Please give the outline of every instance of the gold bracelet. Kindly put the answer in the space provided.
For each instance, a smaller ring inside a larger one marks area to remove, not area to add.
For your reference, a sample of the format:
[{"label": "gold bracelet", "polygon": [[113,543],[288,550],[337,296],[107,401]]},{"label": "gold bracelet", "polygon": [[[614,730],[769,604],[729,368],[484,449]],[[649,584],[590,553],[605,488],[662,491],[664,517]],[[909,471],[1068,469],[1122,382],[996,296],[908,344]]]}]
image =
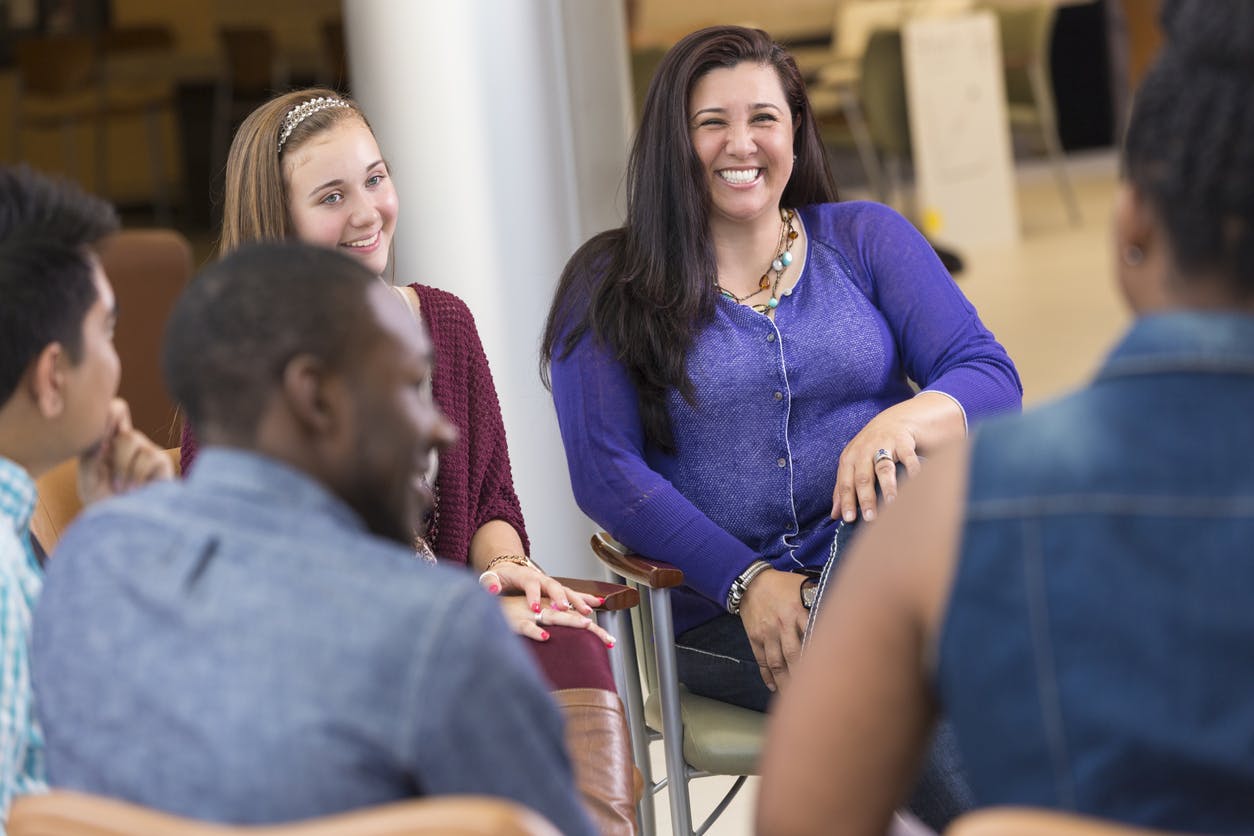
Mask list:
[{"label": "gold bracelet", "polygon": [[543,574],[543,570],[525,555],[503,554],[492,558],[485,567],[484,572],[490,571],[499,563],[506,562],[525,567],[530,567]]}]

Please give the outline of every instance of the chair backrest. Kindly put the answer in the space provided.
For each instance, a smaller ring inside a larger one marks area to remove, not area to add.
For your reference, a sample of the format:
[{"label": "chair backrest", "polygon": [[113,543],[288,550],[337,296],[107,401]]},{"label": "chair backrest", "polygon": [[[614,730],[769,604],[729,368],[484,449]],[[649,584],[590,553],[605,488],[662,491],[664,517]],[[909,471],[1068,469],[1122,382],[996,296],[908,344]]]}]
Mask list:
[{"label": "chair backrest", "polygon": [[121,801],[76,792],[56,791],[48,794],[23,796],[14,801],[7,824],[8,836],[229,836],[236,833],[257,836],[425,836],[558,836],[558,831],[543,817],[517,804],[500,799],[474,796],[419,799],[288,824],[256,827],[219,825],[182,818]]},{"label": "chair backrest", "polygon": [[37,96],[54,97],[79,94],[94,88],[99,80],[100,55],[97,43],[92,36],[83,34],[62,34],[64,35],[31,36],[22,38],[15,43],[15,58],[23,93]]},{"label": "chair backrest", "polygon": [[119,394],[130,405],[134,426],[159,444],[168,446],[177,442],[180,429],[175,405],[164,384],[159,363],[160,352],[166,322],[175,302],[188,282],[192,271],[191,247],[185,237],[171,229],[124,230],[106,240],[100,248],[101,264],[112,285],[118,302],[119,320],[115,340],[122,371]]},{"label": "chair backrest", "polygon": [[1169,836],[1167,831],[1147,829],[1084,816],[1033,808],[999,807],[974,811],[960,817],[944,831],[945,836]]},{"label": "chair backrest", "polygon": [[[31,521],[31,531],[47,553],[51,555],[62,534],[82,509],[82,501],[78,493],[77,474],[77,459],[71,459],[63,462],[41,476],[36,483],[38,499]],[[177,474],[179,469],[180,451],[178,446],[165,450]]]},{"label": "chair backrest", "polygon": [[967,10],[973,6],[975,0],[841,0],[836,7],[832,41],[834,52],[837,58],[853,61],[861,59],[873,32],[880,30],[899,30],[908,19],[923,16],[943,16]]},{"label": "chair backrest", "polygon": [[862,59],[859,77],[859,94],[868,130],[875,146],[883,152],[905,158],[911,155],[911,142],[905,84],[901,33],[899,29],[882,29],[874,32],[868,40]]},{"label": "chair backrest", "polygon": [[1007,98],[1012,103],[1021,102],[1030,103],[1034,101],[1027,74],[1030,67],[1036,67],[1048,76],[1050,42],[1057,13],[1057,5],[1049,2],[1042,2],[1022,7],[1004,7],[996,4],[992,7],[998,22]]},{"label": "chair backrest", "polygon": [[225,58],[230,80],[230,87],[236,94],[269,96],[275,92],[273,88],[278,54],[275,36],[269,28],[239,26],[235,27],[220,27],[219,38]]}]

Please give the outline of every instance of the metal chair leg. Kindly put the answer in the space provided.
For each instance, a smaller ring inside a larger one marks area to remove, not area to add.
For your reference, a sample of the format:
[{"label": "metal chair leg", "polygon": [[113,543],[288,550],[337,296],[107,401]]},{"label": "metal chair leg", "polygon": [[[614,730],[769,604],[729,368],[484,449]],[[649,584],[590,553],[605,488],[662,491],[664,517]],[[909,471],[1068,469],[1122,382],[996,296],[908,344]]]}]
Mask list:
[{"label": "metal chair leg", "polygon": [[146,109],[145,118],[150,155],[151,172],[153,191],[154,213],[157,225],[169,228],[172,224],[171,208],[167,186],[163,139],[160,122],[160,111],[158,107],[152,106]]},{"label": "metal chair leg", "polygon": [[881,203],[887,200],[883,171],[859,101],[855,92],[842,89],[840,97],[840,107],[848,125],[871,189]]},{"label": "metal chair leg", "polygon": [[[616,645],[610,656],[612,671],[620,699],[625,709],[631,740],[633,759],[644,783],[644,789],[637,807],[638,830],[641,836],[655,836],[656,820],[651,762],[645,726],[638,663],[629,623],[630,615],[628,611],[598,612],[598,622],[615,637]],[[623,582],[618,577],[615,582]]]},{"label": "metal chair leg", "polygon": [[688,780],[688,768],[683,755],[683,728],[681,718],[676,655],[673,640],[674,632],[669,589],[651,590],[649,594],[653,621],[654,637],[662,636],[664,640],[655,640],[655,650],[657,658],[659,687],[662,698],[663,743],[665,755],[673,833],[688,836],[693,835]]},{"label": "metal chair leg", "polygon": [[1068,176],[1059,138],[1053,103],[1050,97],[1050,92],[1039,66],[1034,65],[1027,67],[1027,74],[1041,129],[1046,152],[1072,225],[1078,226],[1082,219],[1077,199]]}]

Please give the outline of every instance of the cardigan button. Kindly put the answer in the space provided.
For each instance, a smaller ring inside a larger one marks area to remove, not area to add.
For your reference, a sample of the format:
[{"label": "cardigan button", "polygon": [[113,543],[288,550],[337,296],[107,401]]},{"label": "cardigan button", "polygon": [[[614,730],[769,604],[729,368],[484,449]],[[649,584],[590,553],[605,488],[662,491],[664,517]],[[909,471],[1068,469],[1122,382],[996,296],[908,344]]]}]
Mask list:
[{"label": "cardigan button", "polygon": [[774,399],[780,402],[783,398],[783,393],[780,391],[774,391]]},{"label": "cardigan button", "polygon": [[784,468],[787,464],[787,460],[781,457],[777,460],[777,464],[779,468]]},{"label": "cardigan button", "polygon": [[772,332],[767,335],[767,342],[774,342],[776,337],[774,332]]}]

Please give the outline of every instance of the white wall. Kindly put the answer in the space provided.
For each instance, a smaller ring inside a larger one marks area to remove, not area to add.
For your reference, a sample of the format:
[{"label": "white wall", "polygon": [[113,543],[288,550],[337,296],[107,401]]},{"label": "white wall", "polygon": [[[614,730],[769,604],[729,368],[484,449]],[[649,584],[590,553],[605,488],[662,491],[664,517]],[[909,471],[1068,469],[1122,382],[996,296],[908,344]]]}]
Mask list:
[{"label": "white wall", "polygon": [[458,293],[472,309],[494,374],[510,444],[514,475],[537,560],[551,573],[590,576],[596,571],[586,543],[592,527],[574,505],[551,401],[538,378],[538,340],[557,279],[568,256],[593,233],[621,223],[622,180],[630,129],[630,101],[625,25],[619,0],[344,0],[346,36],[352,87],[371,121],[395,176],[401,207],[396,243],[397,283],[419,281]]}]

